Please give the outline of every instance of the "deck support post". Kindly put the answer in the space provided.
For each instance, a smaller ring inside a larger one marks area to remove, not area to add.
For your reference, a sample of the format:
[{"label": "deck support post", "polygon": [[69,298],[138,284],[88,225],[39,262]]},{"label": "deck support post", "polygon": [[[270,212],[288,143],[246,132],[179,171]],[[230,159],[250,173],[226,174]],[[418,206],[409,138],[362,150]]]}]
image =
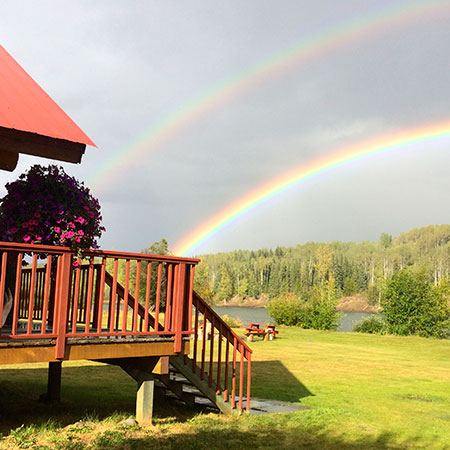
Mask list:
[{"label": "deck support post", "polygon": [[136,420],[139,425],[151,425],[152,423],[153,410],[154,394],[155,394],[154,390],[155,380],[153,376],[149,373],[141,372],[138,380],[137,381],[138,386],[136,400]]},{"label": "deck support post", "polygon": [[48,374],[47,393],[41,395],[40,400],[47,403],[56,403],[60,402],[61,398],[61,384],[62,366],[62,362],[58,361],[53,362],[49,362],[48,369]]}]

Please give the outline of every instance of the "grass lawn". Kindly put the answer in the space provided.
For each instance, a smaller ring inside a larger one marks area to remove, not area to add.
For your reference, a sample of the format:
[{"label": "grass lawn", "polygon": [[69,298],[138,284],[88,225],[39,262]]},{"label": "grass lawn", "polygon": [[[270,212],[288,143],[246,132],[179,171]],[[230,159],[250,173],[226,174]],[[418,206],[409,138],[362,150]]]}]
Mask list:
[{"label": "grass lawn", "polygon": [[46,365],[0,366],[0,431],[4,437],[0,442],[0,448],[67,449],[245,449],[250,448],[273,449],[295,448],[316,449],[404,449],[412,448],[435,449],[450,449],[450,341],[430,339],[316,331],[282,328],[278,340],[253,342],[252,396],[302,403],[312,409],[290,413],[255,416],[228,417],[214,414],[197,414],[170,404],[156,404],[154,427],[124,427],[118,422],[134,414],[135,400],[135,382],[118,368],[90,363],[81,364],[67,363],[63,365],[63,403],[52,407],[36,401],[46,386]]}]

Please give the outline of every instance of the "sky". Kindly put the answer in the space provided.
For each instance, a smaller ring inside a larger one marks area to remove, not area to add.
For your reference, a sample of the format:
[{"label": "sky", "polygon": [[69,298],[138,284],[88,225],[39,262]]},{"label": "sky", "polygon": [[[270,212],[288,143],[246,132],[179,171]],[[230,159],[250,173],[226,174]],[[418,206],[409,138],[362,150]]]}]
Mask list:
[{"label": "sky", "polygon": [[[450,0],[432,1],[280,0],[126,1],[6,0],[0,3],[1,44],[65,111],[99,147],[88,147],[80,165],[62,164],[68,173],[84,181],[100,202],[106,231],[100,241],[101,248],[136,252],[165,237],[171,248],[212,216],[260,186],[290,170],[342,148],[399,131],[450,120]],[[295,245],[310,242],[377,240],[382,232],[397,235],[412,228],[450,222],[449,194],[450,140],[419,145],[347,165],[296,186],[247,213],[191,252],[195,254]],[[324,36],[328,31],[396,9],[406,11],[393,20],[355,37],[267,73],[271,62],[315,36]],[[13,180],[33,164],[48,164],[52,161],[22,155],[14,173],[0,172],[0,187]],[[408,5],[423,9],[421,13],[407,15]],[[251,71],[259,68],[263,76],[250,78]]]}]

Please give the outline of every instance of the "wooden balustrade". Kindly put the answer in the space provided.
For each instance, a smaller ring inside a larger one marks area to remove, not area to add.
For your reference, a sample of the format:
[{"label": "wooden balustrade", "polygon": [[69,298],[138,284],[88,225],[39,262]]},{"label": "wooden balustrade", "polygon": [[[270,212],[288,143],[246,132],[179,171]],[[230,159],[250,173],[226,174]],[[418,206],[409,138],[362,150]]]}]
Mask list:
[{"label": "wooden balustrade", "polygon": [[209,387],[215,389],[216,395],[222,395],[224,402],[230,402],[232,408],[243,410],[244,394],[246,398],[246,409],[250,410],[251,370],[251,357],[252,351],[246,344],[194,290],[192,301],[193,308],[194,332],[193,336],[192,351],[190,357],[185,356],[185,365],[191,365],[192,372],[199,373],[201,380],[205,379]]},{"label": "wooden balustrade", "polygon": [[[191,325],[192,291],[194,267],[199,260],[166,256],[90,250],[83,252],[83,259],[75,257],[70,248],[0,242],[1,265],[0,278],[0,325],[6,322],[0,330],[0,339],[56,339],[56,358],[63,359],[66,338],[122,338],[144,336],[156,336],[173,338],[175,351],[181,352],[183,338],[192,334]],[[124,274],[119,278],[119,266],[124,268]],[[7,312],[12,302],[11,313]]]}]

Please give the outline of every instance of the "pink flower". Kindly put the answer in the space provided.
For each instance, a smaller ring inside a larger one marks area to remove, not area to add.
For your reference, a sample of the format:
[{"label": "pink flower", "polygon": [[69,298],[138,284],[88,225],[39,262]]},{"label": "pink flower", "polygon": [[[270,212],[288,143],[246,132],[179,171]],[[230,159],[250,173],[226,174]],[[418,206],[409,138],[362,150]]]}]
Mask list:
[{"label": "pink flower", "polygon": [[54,232],[56,233],[60,233],[61,231],[60,227],[54,227]]},{"label": "pink flower", "polygon": [[70,222],[69,225],[70,228],[74,229],[75,228],[75,224],[72,222]]},{"label": "pink flower", "polygon": [[38,240],[42,240],[42,237],[39,235],[35,235],[35,239]]},{"label": "pink flower", "polygon": [[72,266],[75,267],[79,267],[80,265],[78,261],[73,261]]},{"label": "pink flower", "polygon": [[80,236],[84,236],[84,231],[82,230],[78,230],[79,237]]},{"label": "pink flower", "polygon": [[81,237],[77,236],[74,238],[75,242],[80,243],[81,241]]},{"label": "pink flower", "polygon": [[34,215],[36,218],[40,218],[41,216],[42,215],[38,212],[35,212]]},{"label": "pink flower", "polygon": [[69,239],[75,236],[75,233],[73,231],[69,231],[65,234],[67,239],[68,237]]},{"label": "pink flower", "polygon": [[10,230],[10,233],[14,234],[18,232],[18,229],[16,227],[12,227]]},{"label": "pink flower", "polygon": [[22,228],[28,228],[28,222],[24,222],[23,224],[22,222]]},{"label": "pink flower", "polygon": [[24,235],[23,237],[23,241],[25,242],[27,242],[31,239],[30,235],[26,234],[28,235]]}]

